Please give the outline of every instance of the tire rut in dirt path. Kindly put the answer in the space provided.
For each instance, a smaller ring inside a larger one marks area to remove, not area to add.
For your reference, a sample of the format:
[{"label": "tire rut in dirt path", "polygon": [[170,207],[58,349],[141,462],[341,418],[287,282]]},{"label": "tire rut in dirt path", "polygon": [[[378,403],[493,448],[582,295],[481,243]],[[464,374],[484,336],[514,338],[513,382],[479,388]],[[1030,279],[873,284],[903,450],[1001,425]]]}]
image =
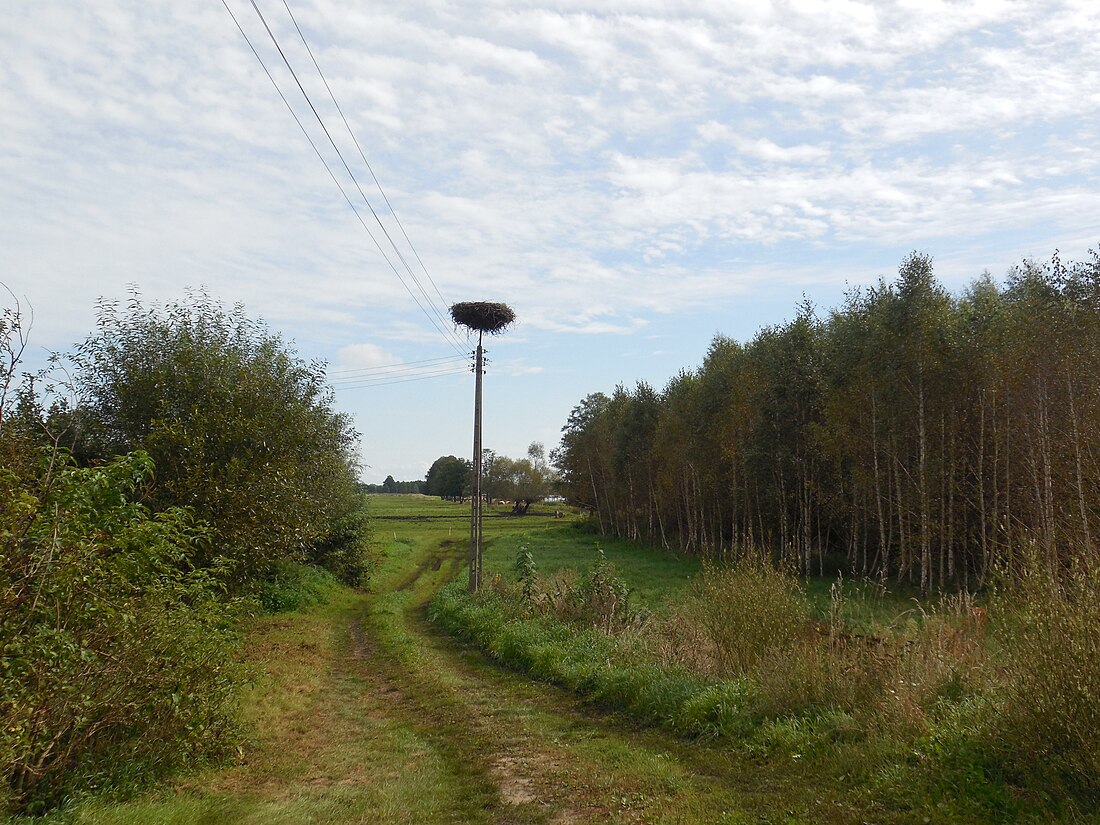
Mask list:
[{"label": "tire rut in dirt path", "polygon": [[[501,706],[467,684],[456,680],[453,673],[423,645],[422,637],[408,621],[409,612],[419,613],[436,588],[419,588],[426,577],[438,581],[448,581],[462,565],[465,552],[442,545],[424,554],[408,572],[398,578],[390,593],[408,593],[414,606],[398,612],[374,613],[370,608],[350,625],[354,655],[362,661],[380,695],[386,696],[386,710],[433,744],[470,781],[470,800],[480,804],[485,821],[500,823],[574,822],[579,820],[561,806],[548,801],[538,779],[554,766],[541,752],[525,746],[523,731],[505,723],[513,709]],[[419,654],[413,657],[393,656],[382,638],[381,620],[402,622],[410,631]]]},{"label": "tire rut in dirt path", "polygon": [[[654,808],[667,808],[684,788],[684,771],[679,754],[685,751],[684,743],[608,720],[577,696],[492,665],[482,654],[437,630],[427,619],[426,606],[442,584],[461,572],[465,555],[463,546],[438,546],[422,554],[389,592],[403,595],[402,608],[385,610],[386,621],[398,622],[416,648],[416,656],[403,659],[389,655],[380,637],[380,614],[368,611],[357,629],[357,650],[389,690],[387,706],[450,757],[472,769],[484,793],[485,783],[492,789],[485,813],[487,821],[505,823],[656,822]],[[713,765],[702,759],[691,771],[691,797],[714,799],[716,806],[729,803],[729,790],[714,779]]]},{"label": "tire rut in dirt path", "polygon": [[487,820],[500,823],[675,822],[863,822],[860,812],[801,783],[796,771],[763,776],[757,764],[719,745],[685,740],[598,709],[579,696],[496,665],[479,650],[438,630],[427,618],[427,605],[443,583],[462,572],[465,553],[462,545],[431,548],[399,582],[405,601],[388,618],[398,622],[417,648],[416,661],[404,664],[390,659],[380,663],[388,678],[399,687],[407,717],[424,725],[424,733],[449,743],[452,753],[477,765],[479,777],[492,784],[493,799]]}]

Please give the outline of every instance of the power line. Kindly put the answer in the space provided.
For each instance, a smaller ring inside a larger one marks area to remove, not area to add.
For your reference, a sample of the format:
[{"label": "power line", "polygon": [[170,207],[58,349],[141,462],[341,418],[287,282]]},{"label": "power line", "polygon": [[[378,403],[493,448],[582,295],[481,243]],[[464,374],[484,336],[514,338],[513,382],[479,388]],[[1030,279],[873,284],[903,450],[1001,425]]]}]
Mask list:
[{"label": "power line", "polygon": [[362,381],[377,380],[395,376],[401,376],[407,374],[426,374],[434,370],[447,369],[466,369],[467,363],[460,364],[454,361],[428,366],[415,366],[383,371],[375,373],[361,374],[330,378],[330,384],[343,384],[356,383]]},{"label": "power line", "polygon": [[361,383],[341,384],[333,388],[341,391],[384,386],[426,380],[453,375],[466,374],[470,370],[465,369],[451,369],[417,375],[409,377],[393,378],[381,377],[376,380],[368,381]]},{"label": "power line", "polygon": [[[443,326],[436,322],[417,300],[418,304],[438,331],[457,351],[461,351],[461,343],[455,334],[447,332],[447,322],[439,309],[423,287],[373,207],[339,148],[275,35],[255,0],[249,0],[276,49],[299,89],[302,95],[355,187],[394,251],[424,298]],[[398,269],[385,257],[396,273]],[[398,275],[404,284],[404,279]]]},{"label": "power line", "polygon": [[333,92],[289,5],[288,0],[283,0],[284,5],[294,25],[322,80],[329,95],[360,155],[386,205],[402,233],[406,241],[436,293],[445,306],[451,303],[445,299],[413,244],[366,157],[364,152]]},{"label": "power line", "polygon": [[[221,1],[247,44],[285,105],[331,178],[384,259],[420,309],[436,327],[438,331],[442,332],[432,317],[422,306],[414,293],[409,287],[365,222],[361,214],[333,173],[314,141],[289,102],[247,34],[246,34],[226,0]],[[459,346],[455,345],[444,332],[444,339],[460,354],[464,354]]]},{"label": "power line", "polygon": [[421,371],[436,368],[440,368],[445,365],[453,366],[468,360],[467,356],[449,356],[449,357],[382,366],[354,369],[333,370],[329,372],[329,382],[349,382],[367,378],[396,374],[397,373]]}]

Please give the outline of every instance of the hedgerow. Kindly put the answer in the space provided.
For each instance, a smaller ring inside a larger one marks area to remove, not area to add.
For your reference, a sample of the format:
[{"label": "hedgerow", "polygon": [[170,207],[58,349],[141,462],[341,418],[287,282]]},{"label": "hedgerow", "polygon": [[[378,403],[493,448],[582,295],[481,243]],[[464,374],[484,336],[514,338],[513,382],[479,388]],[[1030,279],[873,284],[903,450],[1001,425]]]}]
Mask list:
[{"label": "hedgerow", "polygon": [[147,454],[137,452],[96,468],[79,468],[54,456],[43,459],[54,466],[31,485],[8,470],[0,471],[0,768],[12,808],[36,813],[74,796],[135,783],[221,755],[235,742],[234,688],[238,678],[233,662],[235,602],[226,599],[215,570],[196,568],[187,561],[209,541],[209,529],[185,510],[171,509],[155,514],[136,500],[154,470]]}]

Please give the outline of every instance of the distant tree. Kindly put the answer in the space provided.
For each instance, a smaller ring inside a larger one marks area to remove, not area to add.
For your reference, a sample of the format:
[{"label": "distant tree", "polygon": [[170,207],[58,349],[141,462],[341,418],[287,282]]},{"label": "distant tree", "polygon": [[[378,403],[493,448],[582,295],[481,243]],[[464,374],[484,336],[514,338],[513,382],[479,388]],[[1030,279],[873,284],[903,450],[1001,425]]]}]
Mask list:
[{"label": "distant tree", "polygon": [[424,494],[455,500],[462,500],[469,490],[471,469],[470,462],[452,455],[439,457],[432,465],[426,476],[424,488]]},{"label": "distant tree", "polygon": [[532,442],[529,446],[526,459],[522,459],[517,463],[518,467],[517,488],[513,496],[514,510],[518,514],[525,514],[533,503],[540,501],[551,493],[553,486],[557,479],[556,473],[547,461],[544,445],[540,442]]},{"label": "distant tree", "polygon": [[423,494],[424,481],[419,479],[410,481],[394,481],[392,476],[388,476],[384,483],[380,484],[357,483],[356,487],[359,492],[369,494]]},{"label": "distant tree", "polygon": [[485,474],[481,487],[493,498],[512,501],[514,514],[525,515],[531,504],[548,496],[557,478],[556,473],[546,460],[545,449],[541,443],[536,442],[529,445],[527,457],[514,459],[488,451],[483,463]]}]

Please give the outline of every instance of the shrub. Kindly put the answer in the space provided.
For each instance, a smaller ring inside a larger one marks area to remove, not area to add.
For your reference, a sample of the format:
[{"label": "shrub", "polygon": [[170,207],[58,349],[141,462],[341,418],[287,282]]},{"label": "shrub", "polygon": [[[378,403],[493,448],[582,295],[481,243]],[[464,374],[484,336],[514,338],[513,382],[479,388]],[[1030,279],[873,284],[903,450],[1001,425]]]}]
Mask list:
[{"label": "shrub", "polygon": [[728,567],[707,567],[679,614],[684,622],[697,626],[704,632],[715,671],[725,675],[740,675],[754,670],[763,658],[794,647],[806,634],[810,612],[808,602],[796,579],[765,561],[747,556]]},{"label": "shrub", "polygon": [[377,557],[371,553],[371,526],[364,499],[360,498],[358,505],[336,518],[325,533],[309,547],[306,553],[306,559],[310,564],[324,568],[345,584],[352,587],[362,587],[366,585],[377,563]]},{"label": "shrub", "polygon": [[1000,617],[1004,687],[997,691],[998,707],[990,733],[990,748],[1006,773],[1020,781],[1039,786],[1056,796],[1064,794],[1092,805],[1100,804],[1100,581],[1095,558],[1080,557],[1060,570],[1036,550],[1025,553],[1011,580],[995,604],[995,616]]},{"label": "shrub", "polygon": [[48,456],[37,486],[0,471],[0,704],[0,771],[14,807],[33,813],[57,804],[70,794],[127,784],[223,753],[234,739],[233,704],[236,673],[232,658],[234,604],[225,600],[216,578],[217,570],[197,569],[188,562],[200,548],[209,551],[210,530],[184,510],[168,509],[154,516],[134,499],[153,474],[150,457],[136,452],[93,470],[58,463],[60,456]]},{"label": "shrub", "polygon": [[[212,526],[218,555],[233,561],[231,584],[244,589],[279,559],[307,560],[313,547],[320,563],[333,563],[342,579],[359,577],[358,560],[340,548],[353,547],[339,539],[348,532],[339,522],[357,507],[353,453],[356,436],[346,415],[337,413],[320,364],[303,362],[279,337],[246,316],[240,306],[229,312],[203,294],[163,306],[146,306],[136,293],[124,307],[108,301],[99,306],[98,331],[78,347],[74,357],[82,451],[99,461],[140,448],[152,456],[157,468],[156,484],[150,491],[150,503],[156,511],[179,505],[192,508]],[[207,565],[213,555],[199,551],[194,561]]]},{"label": "shrub", "polygon": [[532,601],[541,608],[542,612],[559,620],[595,628],[608,636],[645,624],[649,613],[630,602],[631,589],[607,560],[601,547],[596,544],[597,558],[590,570],[581,578],[570,567],[559,570],[545,582],[538,581],[539,588],[532,595]]},{"label": "shrub", "polygon": [[255,595],[264,610],[273,613],[293,611],[327,602],[337,584],[335,576],[327,570],[284,560],[276,563],[268,577],[257,585]]}]

